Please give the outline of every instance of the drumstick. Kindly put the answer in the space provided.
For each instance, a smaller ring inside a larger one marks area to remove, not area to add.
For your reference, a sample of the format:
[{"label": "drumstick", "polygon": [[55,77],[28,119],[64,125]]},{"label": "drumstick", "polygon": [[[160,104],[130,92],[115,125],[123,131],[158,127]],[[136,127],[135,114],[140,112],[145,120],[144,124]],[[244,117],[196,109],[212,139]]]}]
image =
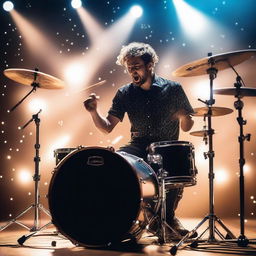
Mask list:
[{"label": "drumstick", "polygon": [[107,80],[102,80],[104,81],[101,81],[92,85],[89,86],[81,90],[74,92],[75,93],[80,93],[84,91],[86,91],[94,87],[96,88],[97,87],[102,85],[106,83]]}]

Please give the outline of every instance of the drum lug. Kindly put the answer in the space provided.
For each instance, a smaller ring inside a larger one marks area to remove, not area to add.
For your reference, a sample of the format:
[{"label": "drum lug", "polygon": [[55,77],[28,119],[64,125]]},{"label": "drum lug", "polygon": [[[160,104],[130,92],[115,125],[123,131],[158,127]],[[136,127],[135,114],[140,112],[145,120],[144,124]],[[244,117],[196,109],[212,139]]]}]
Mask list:
[{"label": "drum lug", "polygon": [[54,168],[52,172],[51,171],[52,175],[57,171],[57,168]]},{"label": "drum lug", "polygon": [[146,182],[141,176],[139,179],[141,183],[146,184]]},{"label": "drum lug", "polygon": [[115,152],[115,148],[111,146],[108,146],[106,149],[112,152]]}]

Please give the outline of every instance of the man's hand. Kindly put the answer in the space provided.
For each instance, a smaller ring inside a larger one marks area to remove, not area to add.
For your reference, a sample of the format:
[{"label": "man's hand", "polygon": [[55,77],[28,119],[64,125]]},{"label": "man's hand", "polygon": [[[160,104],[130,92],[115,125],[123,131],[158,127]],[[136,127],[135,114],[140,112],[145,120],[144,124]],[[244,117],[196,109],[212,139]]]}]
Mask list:
[{"label": "man's hand", "polygon": [[89,97],[84,101],[84,105],[87,111],[92,112],[96,110],[97,108],[97,101],[100,97],[95,94],[96,93],[91,93]]}]

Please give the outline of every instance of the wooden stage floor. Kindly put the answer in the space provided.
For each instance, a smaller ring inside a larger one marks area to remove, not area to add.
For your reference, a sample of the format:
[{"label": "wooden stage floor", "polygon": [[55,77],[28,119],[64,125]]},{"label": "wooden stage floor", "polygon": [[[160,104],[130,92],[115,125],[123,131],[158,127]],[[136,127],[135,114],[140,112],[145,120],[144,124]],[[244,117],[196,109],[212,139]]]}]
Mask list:
[{"label": "wooden stage floor", "polygon": [[[27,230],[21,227],[16,224],[12,224],[4,230],[0,232],[0,256],[71,256],[128,256],[151,255],[157,256],[166,255],[170,255],[169,251],[173,244],[170,243],[162,245],[154,244],[145,238],[143,244],[136,246],[130,246],[128,245],[116,248],[103,249],[99,248],[93,249],[86,248],[72,244],[69,240],[59,235],[55,235],[54,231],[56,230],[54,226],[50,226],[36,235],[28,239],[22,246],[17,243],[17,241],[21,236],[29,234]],[[183,244],[178,250],[176,255],[185,256],[208,256],[212,255],[216,256],[231,255],[229,256],[242,255],[256,255],[256,220],[250,220],[246,223],[245,234],[251,243],[245,247],[238,247],[236,238],[234,242],[199,244],[198,248],[191,248],[188,243]],[[223,222],[232,232],[237,238],[240,234],[239,223],[239,219],[236,220],[226,219]],[[202,219],[181,219],[182,223],[189,229],[193,229]],[[208,221],[203,224],[198,231],[199,235],[208,227]],[[225,233],[216,222],[216,226],[225,236]],[[208,230],[203,237],[207,240],[209,235]],[[216,239],[220,240],[217,234],[215,234]],[[53,240],[56,245],[52,246]],[[3,223],[0,223],[1,226],[7,222]]]}]

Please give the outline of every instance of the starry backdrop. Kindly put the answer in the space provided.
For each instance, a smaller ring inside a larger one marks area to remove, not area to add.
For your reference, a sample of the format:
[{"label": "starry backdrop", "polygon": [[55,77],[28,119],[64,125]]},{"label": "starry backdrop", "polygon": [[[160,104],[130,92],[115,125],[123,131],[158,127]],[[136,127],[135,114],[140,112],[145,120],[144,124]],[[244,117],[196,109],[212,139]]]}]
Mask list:
[{"label": "starry backdrop", "polygon": [[[186,3],[206,19],[197,24],[191,16],[191,30],[202,25],[206,26],[195,35],[188,34],[177,13],[173,1],[169,0],[121,0],[83,0],[83,8],[79,11],[71,7],[70,1],[65,0],[59,1],[16,0],[13,14],[3,10],[1,0],[0,21],[0,65],[1,69],[0,76],[1,101],[0,106],[0,204],[0,220],[4,221],[14,217],[34,202],[34,185],[32,177],[34,173],[35,139],[35,123],[31,122],[25,129],[19,129],[25,124],[41,109],[40,117],[40,191],[42,204],[48,208],[47,195],[56,160],[54,153],[57,149],[66,149],[75,148],[80,145],[87,146],[112,146],[116,149],[129,141],[129,123],[126,117],[111,134],[105,135],[99,132],[94,126],[90,116],[83,108],[83,102],[92,91],[100,95],[99,108],[102,115],[106,114],[117,89],[122,85],[129,82],[129,78],[124,69],[114,63],[122,45],[135,41],[150,43],[158,53],[160,60],[156,67],[156,74],[181,83],[193,107],[201,107],[205,106],[197,98],[208,99],[209,91],[209,79],[207,75],[183,78],[173,76],[172,71],[189,62],[206,57],[208,53],[217,54],[233,51],[256,48],[256,35],[255,28],[256,4],[254,0],[240,0],[236,1],[226,0],[187,0]],[[239,210],[239,146],[238,142],[239,128],[236,119],[237,113],[233,106],[235,98],[231,96],[213,95],[216,101],[215,106],[227,107],[234,110],[231,114],[219,117],[213,117],[213,127],[216,132],[213,139],[215,155],[214,159],[215,183],[215,208],[217,215],[238,218]],[[188,133],[181,132],[180,139],[191,142],[195,148],[195,160],[198,171],[196,186],[185,188],[184,197],[176,213],[183,217],[204,217],[208,212],[208,161],[203,155],[208,149],[202,138],[193,136]],[[245,187],[246,221],[255,218],[256,196],[255,182],[256,178],[256,109],[255,97],[245,97],[243,114],[248,124],[244,127],[245,133],[251,133],[251,141],[245,141]],[[9,68],[36,69],[65,81],[66,87],[60,90],[39,88],[11,113],[7,111],[31,90],[29,86],[13,81],[3,75],[3,71]],[[256,60],[252,58],[235,67],[245,82],[246,86],[256,88]],[[232,70],[227,69],[219,71],[213,87],[220,88],[233,86],[236,76]],[[143,15],[137,19],[131,20],[128,13],[133,4],[139,4],[143,9]],[[192,131],[202,130],[205,123],[202,117],[194,117],[195,123]],[[98,82],[102,82],[90,89],[85,89]],[[183,10],[183,18],[190,15]]]}]

